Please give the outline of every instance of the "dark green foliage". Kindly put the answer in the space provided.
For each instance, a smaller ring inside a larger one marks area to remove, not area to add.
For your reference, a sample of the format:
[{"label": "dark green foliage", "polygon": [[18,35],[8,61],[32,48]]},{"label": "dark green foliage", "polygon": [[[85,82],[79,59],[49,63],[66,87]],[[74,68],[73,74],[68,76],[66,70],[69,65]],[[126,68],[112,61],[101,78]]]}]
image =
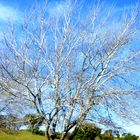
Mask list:
[{"label": "dark green foliage", "polygon": [[36,127],[31,130],[31,129],[28,130],[34,134],[36,134],[44,136],[45,134],[45,132],[40,130],[39,127]]},{"label": "dark green foliage", "polygon": [[113,133],[112,135],[112,130],[106,130],[102,136],[101,137],[102,140],[114,140]]},{"label": "dark green foliage", "polygon": [[101,138],[101,140],[114,140],[114,139],[113,135],[112,137],[109,137],[102,135]]},{"label": "dark green foliage", "polygon": [[135,135],[133,135],[129,133],[127,134],[123,134],[123,138],[119,139],[122,140],[137,140],[139,137]]},{"label": "dark green foliage", "polygon": [[120,137],[119,131],[114,131],[115,132],[113,132],[114,134],[117,138],[121,138]]},{"label": "dark green foliage", "polygon": [[99,136],[101,132],[101,129],[96,127],[95,125],[87,123],[83,124],[85,125],[82,125],[78,131],[78,132],[74,139],[87,140],[94,140],[96,136]]},{"label": "dark green foliage", "polygon": [[101,140],[138,140],[139,137],[138,136],[127,133],[122,135],[122,137],[119,133],[119,131],[106,130],[102,135],[101,133],[101,129],[92,124],[86,123],[83,125],[82,125],[78,131],[77,135],[74,138],[74,140],[98,140],[96,139]]},{"label": "dark green foliage", "polygon": [[42,125],[43,121],[42,117],[38,116],[40,115],[32,114],[26,114],[28,115],[24,116],[24,119],[26,123],[24,124],[28,125],[28,130],[32,132],[33,133],[43,135],[45,134],[43,132],[39,130],[39,127]]}]

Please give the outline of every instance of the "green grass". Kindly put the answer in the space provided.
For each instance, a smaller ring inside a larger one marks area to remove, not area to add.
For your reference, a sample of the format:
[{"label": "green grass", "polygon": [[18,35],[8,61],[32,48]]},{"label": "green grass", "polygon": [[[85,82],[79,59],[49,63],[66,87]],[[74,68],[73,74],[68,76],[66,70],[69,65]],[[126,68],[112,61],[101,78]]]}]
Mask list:
[{"label": "green grass", "polygon": [[45,140],[45,138],[46,137],[37,135],[33,134],[29,133],[31,132],[22,131],[17,134],[9,135],[11,134],[6,134],[2,132],[0,132],[0,140]]},{"label": "green grass", "polygon": [[[36,135],[31,133],[27,131],[21,131],[16,134],[17,133],[13,134],[7,134],[3,132],[0,131],[0,140],[45,140],[45,137],[43,136]],[[118,138],[114,139],[117,140],[117,139]],[[140,138],[138,139],[139,140],[140,140]]]}]

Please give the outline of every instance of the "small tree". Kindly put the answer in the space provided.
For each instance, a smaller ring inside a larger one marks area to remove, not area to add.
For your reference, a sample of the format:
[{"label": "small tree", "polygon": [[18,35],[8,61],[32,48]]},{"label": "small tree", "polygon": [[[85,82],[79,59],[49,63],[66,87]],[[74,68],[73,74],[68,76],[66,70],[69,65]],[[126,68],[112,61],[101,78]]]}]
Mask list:
[{"label": "small tree", "polygon": [[38,132],[38,135],[40,131],[39,128],[42,124],[43,123],[43,119],[41,119],[41,117],[35,114],[28,114],[24,116],[23,120],[25,121],[25,125],[28,125],[28,131],[29,129],[32,133],[36,133],[37,134]]},{"label": "small tree", "polygon": [[12,115],[13,114],[10,114],[6,115],[0,115],[0,128],[3,130],[8,129],[6,130],[11,130],[14,131],[12,130],[16,131],[14,130],[19,130],[20,126],[19,124],[16,124],[16,121],[19,119],[17,117]]},{"label": "small tree", "polygon": [[97,127],[93,124],[88,123],[84,123],[80,128],[77,133],[75,137],[74,138],[74,139],[87,140],[95,140],[95,139],[98,135],[99,137],[101,133],[101,129]]},{"label": "small tree", "polygon": [[128,133],[129,134],[124,134],[122,139],[121,137],[122,140],[138,140],[139,136],[138,136]]},{"label": "small tree", "polygon": [[113,132],[116,137],[117,135],[118,140],[120,138],[120,134],[119,131],[115,131]]},{"label": "small tree", "polygon": [[102,134],[102,140],[114,140],[114,138],[112,130],[107,130],[103,133],[105,134]]}]

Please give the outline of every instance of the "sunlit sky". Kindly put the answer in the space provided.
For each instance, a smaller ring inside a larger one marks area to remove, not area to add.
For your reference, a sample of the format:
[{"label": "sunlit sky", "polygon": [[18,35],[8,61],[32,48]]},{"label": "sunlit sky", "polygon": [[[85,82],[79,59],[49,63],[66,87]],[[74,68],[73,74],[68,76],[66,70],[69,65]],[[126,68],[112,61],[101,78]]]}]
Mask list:
[{"label": "sunlit sky", "polygon": [[[0,0],[0,34],[1,36],[1,31],[4,30],[4,26],[7,21],[9,20],[14,22],[18,22],[22,19],[24,11],[24,10],[28,10],[28,9],[34,2],[39,3],[40,3],[44,0]],[[104,0],[105,5],[109,7],[113,5],[115,5],[114,10],[118,10],[126,8],[130,8],[134,6],[137,2],[137,0]],[[55,14],[55,13],[59,14],[65,5],[63,4],[66,3],[62,0],[49,0],[49,6],[50,4],[49,11],[52,13],[50,14]],[[125,128],[130,132],[140,136],[140,126],[138,125],[132,125]],[[93,0],[86,0],[86,4],[89,5],[93,2],[95,1]],[[81,1],[79,0],[78,0],[79,2]],[[128,123],[129,125],[129,122]]]}]

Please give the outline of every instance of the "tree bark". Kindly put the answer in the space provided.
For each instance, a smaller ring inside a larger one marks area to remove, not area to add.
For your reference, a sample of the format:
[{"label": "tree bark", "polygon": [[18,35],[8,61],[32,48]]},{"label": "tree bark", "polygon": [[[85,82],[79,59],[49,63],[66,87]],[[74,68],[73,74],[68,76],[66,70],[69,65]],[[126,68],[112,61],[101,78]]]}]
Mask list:
[{"label": "tree bark", "polygon": [[73,132],[69,137],[68,140],[73,140],[73,139],[76,135],[79,129],[79,127],[76,127]]},{"label": "tree bark", "polygon": [[51,140],[49,135],[48,128],[46,128],[45,135],[46,140]]}]

